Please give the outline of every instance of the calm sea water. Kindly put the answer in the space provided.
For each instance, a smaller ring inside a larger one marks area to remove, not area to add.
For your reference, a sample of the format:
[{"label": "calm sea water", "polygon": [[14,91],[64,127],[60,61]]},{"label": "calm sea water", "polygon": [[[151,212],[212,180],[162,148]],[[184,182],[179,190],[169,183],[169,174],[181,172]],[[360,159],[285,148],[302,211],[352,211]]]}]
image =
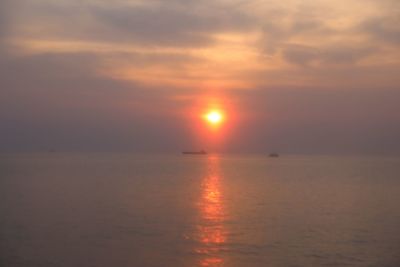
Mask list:
[{"label": "calm sea water", "polygon": [[0,265],[8,267],[138,267],[255,266],[357,266],[400,267],[400,159],[390,158],[288,157],[270,158],[263,156],[181,156],[96,155],[52,154],[43,155],[0,155]]}]

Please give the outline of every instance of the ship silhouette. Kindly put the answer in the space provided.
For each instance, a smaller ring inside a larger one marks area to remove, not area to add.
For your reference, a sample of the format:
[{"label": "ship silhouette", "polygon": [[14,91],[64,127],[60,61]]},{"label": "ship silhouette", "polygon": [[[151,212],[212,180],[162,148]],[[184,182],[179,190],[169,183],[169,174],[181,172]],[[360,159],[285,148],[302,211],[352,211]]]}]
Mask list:
[{"label": "ship silhouette", "polygon": [[204,150],[199,150],[201,151],[183,151],[182,154],[197,155],[203,155],[208,153]]}]

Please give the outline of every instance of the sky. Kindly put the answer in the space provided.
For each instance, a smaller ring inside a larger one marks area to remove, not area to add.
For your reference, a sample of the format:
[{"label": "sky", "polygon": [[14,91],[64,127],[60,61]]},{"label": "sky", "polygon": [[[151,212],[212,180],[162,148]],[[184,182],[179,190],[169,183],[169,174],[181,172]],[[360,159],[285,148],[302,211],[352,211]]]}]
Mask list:
[{"label": "sky", "polygon": [[[183,150],[196,149],[224,152],[268,153],[274,151],[291,154],[400,154],[400,1],[396,0],[172,0],[1,0],[0,8],[0,151],[9,152],[46,151],[50,150],[63,151],[179,152]],[[201,116],[210,109],[219,109],[225,113],[225,121],[216,129],[211,129]]]}]

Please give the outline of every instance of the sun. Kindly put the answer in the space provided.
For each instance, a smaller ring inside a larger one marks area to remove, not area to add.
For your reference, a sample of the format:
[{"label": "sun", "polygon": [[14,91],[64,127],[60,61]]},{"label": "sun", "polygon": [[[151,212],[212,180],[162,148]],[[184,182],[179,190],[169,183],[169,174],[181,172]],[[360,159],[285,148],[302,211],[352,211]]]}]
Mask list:
[{"label": "sun", "polygon": [[223,120],[223,115],[220,111],[214,110],[213,110],[209,112],[205,115],[205,118],[210,124],[215,125],[219,125]]}]

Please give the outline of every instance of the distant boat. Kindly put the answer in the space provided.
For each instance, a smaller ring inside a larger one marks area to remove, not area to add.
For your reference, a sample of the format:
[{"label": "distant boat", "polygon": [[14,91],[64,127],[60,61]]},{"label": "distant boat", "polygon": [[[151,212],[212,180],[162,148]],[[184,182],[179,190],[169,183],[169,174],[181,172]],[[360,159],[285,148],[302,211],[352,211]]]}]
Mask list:
[{"label": "distant boat", "polygon": [[183,151],[182,154],[197,155],[202,155],[207,154],[207,152],[203,150],[199,151]]},{"label": "distant boat", "polygon": [[269,157],[279,157],[279,154],[277,153],[273,153],[269,154]]}]

